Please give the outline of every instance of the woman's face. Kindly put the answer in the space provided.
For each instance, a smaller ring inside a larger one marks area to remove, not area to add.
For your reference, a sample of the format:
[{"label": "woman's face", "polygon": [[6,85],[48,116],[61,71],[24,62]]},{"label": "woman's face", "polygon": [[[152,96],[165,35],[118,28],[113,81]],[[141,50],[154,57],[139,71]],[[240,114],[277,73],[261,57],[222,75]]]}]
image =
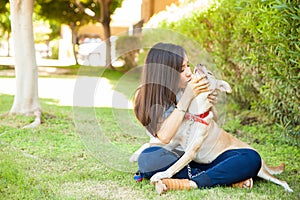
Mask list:
[{"label": "woman's face", "polygon": [[188,83],[191,79],[192,73],[190,68],[188,64],[188,60],[186,56],[185,57],[185,58],[182,65],[182,69],[180,74],[179,87],[181,89],[187,88],[186,87]]}]

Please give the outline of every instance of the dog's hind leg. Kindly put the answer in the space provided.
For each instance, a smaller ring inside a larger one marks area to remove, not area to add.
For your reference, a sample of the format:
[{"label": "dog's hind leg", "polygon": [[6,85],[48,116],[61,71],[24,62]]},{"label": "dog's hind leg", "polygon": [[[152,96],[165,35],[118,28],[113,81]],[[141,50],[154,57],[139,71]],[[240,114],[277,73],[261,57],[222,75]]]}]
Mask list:
[{"label": "dog's hind leg", "polygon": [[270,174],[274,175],[279,174],[285,171],[285,165],[286,164],[282,163],[278,166],[272,166],[272,167],[267,165],[264,161],[262,161],[262,165],[266,171],[267,170]]},{"label": "dog's hind leg", "polygon": [[287,183],[287,182],[280,180],[276,178],[272,175],[265,169],[264,165],[263,165],[260,170],[258,174],[258,178],[259,177],[272,182],[276,184],[281,185],[285,190],[289,192],[293,192],[293,191],[289,186]]}]

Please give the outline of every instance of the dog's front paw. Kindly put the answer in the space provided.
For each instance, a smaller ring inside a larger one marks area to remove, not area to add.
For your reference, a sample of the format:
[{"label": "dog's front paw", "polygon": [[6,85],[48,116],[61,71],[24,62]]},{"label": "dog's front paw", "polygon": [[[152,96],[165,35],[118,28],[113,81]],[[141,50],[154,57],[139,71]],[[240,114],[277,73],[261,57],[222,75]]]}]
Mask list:
[{"label": "dog's front paw", "polygon": [[150,180],[152,184],[153,183],[158,182],[160,180],[166,178],[171,178],[171,176],[165,171],[163,172],[159,172],[153,175]]}]

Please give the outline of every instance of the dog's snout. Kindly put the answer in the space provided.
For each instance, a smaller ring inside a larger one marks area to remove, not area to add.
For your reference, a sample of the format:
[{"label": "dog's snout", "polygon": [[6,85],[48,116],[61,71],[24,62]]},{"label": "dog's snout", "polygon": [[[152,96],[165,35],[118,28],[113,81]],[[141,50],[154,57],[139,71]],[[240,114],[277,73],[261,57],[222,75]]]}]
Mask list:
[{"label": "dog's snout", "polygon": [[205,75],[206,74],[204,68],[205,70],[205,66],[199,63],[198,65],[197,63],[196,69],[195,67],[194,73],[196,73],[200,75],[204,75],[203,74]]}]

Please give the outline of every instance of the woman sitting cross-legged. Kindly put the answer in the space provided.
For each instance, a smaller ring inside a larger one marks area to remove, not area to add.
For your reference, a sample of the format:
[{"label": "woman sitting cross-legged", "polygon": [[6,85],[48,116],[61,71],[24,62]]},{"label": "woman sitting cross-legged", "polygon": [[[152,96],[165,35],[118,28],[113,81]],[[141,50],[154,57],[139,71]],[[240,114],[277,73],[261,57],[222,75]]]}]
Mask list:
[{"label": "woman sitting cross-legged", "polygon": [[[176,133],[193,98],[202,92],[208,91],[209,82],[203,76],[197,77],[193,77],[190,69],[187,55],[183,47],[177,45],[166,43],[157,43],[148,52],[142,74],[141,84],[137,90],[134,102],[134,111],[137,118],[151,136],[161,143],[168,144]],[[169,189],[211,188],[217,186],[234,186],[252,188],[252,178],[257,176],[261,166],[261,159],[259,155],[256,151],[249,149],[236,149],[234,150],[228,150],[222,153],[214,160],[208,164],[201,164],[193,161],[188,164],[170,179],[163,179],[157,187],[162,189],[158,193],[161,193]],[[151,178],[155,173],[164,171],[176,162],[183,155],[183,151],[176,149],[171,151],[167,150],[160,146],[151,146],[144,150],[140,155],[138,159],[139,170],[145,178]],[[216,93],[209,96],[211,102],[215,103]]]}]

